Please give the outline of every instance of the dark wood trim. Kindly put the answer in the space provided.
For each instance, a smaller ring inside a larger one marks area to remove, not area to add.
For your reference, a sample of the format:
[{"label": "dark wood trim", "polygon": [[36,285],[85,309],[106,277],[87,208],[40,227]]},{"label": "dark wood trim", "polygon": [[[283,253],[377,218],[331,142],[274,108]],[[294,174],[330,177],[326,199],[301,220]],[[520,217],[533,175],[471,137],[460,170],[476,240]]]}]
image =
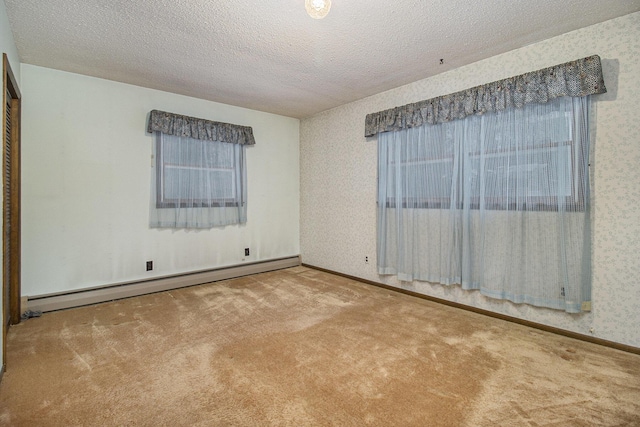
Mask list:
[{"label": "dark wood trim", "polygon": [[[3,124],[2,128],[3,152],[3,199],[6,185],[9,193],[9,201],[8,206],[3,206],[3,221],[4,231],[9,230],[8,235],[3,231],[3,260],[9,259],[9,265],[6,272],[3,261],[3,280],[2,291],[4,296],[5,290],[8,286],[9,296],[8,306],[9,312],[9,324],[16,324],[20,322],[21,286],[21,266],[20,262],[21,244],[21,215],[20,211],[21,195],[20,149],[21,95],[7,55],[3,53],[2,96],[2,116]],[[2,367],[6,369],[6,360],[7,326],[5,322],[7,316],[4,310],[6,302],[2,303],[2,332],[3,336],[2,357]],[[9,141],[5,141],[6,134],[5,121],[7,117],[7,103],[10,103],[10,121],[11,131]],[[9,171],[4,170],[7,157],[9,161]],[[9,248],[9,254],[5,253],[5,241]],[[5,213],[8,208],[9,222],[6,222],[7,217]],[[4,182],[5,176],[9,176],[9,183]],[[4,277],[8,277],[8,283],[4,283]],[[7,146],[9,151],[5,152]]]},{"label": "dark wood trim", "polygon": [[594,337],[538,323],[514,317],[459,303],[442,299],[412,291],[369,280],[304,263],[301,263],[302,266],[314,269],[371,285],[388,290],[397,292],[427,300],[456,308],[465,310],[502,320],[541,330],[563,336],[595,344],[604,346],[631,353],[640,355],[640,348]]},{"label": "dark wood trim", "polygon": [[3,52],[3,88],[8,89],[12,97],[16,99],[21,99],[21,94],[17,82],[10,66],[7,54]]},{"label": "dark wood trim", "polygon": [[10,215],[12,224],[11,223],[10,238],[11,254],[10,275],[11,279],[10,288],[11,299],[10,303],[11,323],[16,324],[20,323],[21,317],[21,219],[21,145],[20,141],[21,105],[21,99],[14,98],[12,101],[12,120],[11,153],[11,180],[10,185],[11,211]]},{"label": "dark wood trim", "polygon": [[21,213],[20,208],[21,194],[20,175],[21,177],[20,162],[21,95],[6,52],[3,56],[3,120],[6,115],[4,97],[7,90],[11,95],[11,125],[10,158],[11,168],[9,188],[10,196],[10,216],[11,220],[9,240],[11,263],[9,267],[10,287],[10,324],[16,324],[20,323],[20,307],[21,291],[20,280],[21,265],[20,261],[21,247]]}]

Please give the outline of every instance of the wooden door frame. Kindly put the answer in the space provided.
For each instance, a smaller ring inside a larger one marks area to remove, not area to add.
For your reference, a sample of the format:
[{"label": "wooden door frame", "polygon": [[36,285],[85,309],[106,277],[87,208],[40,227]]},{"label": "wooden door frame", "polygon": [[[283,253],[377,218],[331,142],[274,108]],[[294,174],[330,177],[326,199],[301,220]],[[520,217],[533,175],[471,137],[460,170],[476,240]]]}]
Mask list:
[{"label": "wooden door frame", "polygon": [[[8,255],[4,253],[5,228],[10,225],[9,246],[10,263],[9,271],[5,272],[5,265],[3,261],[3,279],[8,273],[9,279],[9,298],[10,324],[16,324],[20,322],[21,315],[20,311],[21,295],[21,260],[20,203],[21,199],[20,154],[21,93],[5,52],[3,58],[2,126],[3,144],[3,160],[5,153],[6,144],[4,140],[6,135],[5,122],[7,113],[6,108],[7,102],[6,95],[8,90],[11,96],[11,121],[10,162],[11,166],[9,187],[10,197],[10,207],[3,206],[3,258]],[[6,339],[7,327],[4,323],[6,318],[4,311],[5,304],[2,303],[2,331],[3,335],[2,362],[2,368],[6,367]],[[10,223],[6,224],[6,216],[4,210],[10,209]],[[3,192],[4,192],[5,162],[3,161]],[[3,296],[7,285],[3,282]]]}]

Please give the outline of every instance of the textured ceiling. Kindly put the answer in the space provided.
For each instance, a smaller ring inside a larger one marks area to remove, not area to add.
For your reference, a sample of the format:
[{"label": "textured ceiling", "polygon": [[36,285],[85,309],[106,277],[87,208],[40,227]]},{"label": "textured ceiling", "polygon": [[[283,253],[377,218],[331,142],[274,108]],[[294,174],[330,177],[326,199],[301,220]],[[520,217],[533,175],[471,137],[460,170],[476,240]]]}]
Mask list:
[{"label": "textured ceiling", "polygon": [[314,20],[305,13],[304,0],[217,0],[4,0],[21,62],[88,75],[293,117],[304,118],[327,109],[582,27],[640,10],[640,0],[359,0],[333,0],[330,14],[322,20]]}]

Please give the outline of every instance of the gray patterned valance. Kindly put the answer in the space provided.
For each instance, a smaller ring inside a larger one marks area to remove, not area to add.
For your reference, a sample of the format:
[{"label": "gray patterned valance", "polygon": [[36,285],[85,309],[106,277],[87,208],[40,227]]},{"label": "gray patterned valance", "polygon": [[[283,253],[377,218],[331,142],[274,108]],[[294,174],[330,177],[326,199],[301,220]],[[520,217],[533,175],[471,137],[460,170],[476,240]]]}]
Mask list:
[{"label": "gray patterned valance", "polygon": [[372,136],[382,132],[393,131],[429,124],[443,123],[473,115],[479,115],[486,112],[502,110],[515,107],[520,108],[529,103],[545,103],[555,98],[566,96],[579,97],[606,92],[599,55],[589,57],[573,61],[450,94],[366,115],[365,136]]},{"label": "gray patterned valance", "polygon": [[242,145],[254,145],[255,141],[251,127],[218,122],[186,116],[156,110],[152,110],[149,117],[147,132],[159,131],[164,134],[180,136],[203,140],[207,140],[239,144]]}]

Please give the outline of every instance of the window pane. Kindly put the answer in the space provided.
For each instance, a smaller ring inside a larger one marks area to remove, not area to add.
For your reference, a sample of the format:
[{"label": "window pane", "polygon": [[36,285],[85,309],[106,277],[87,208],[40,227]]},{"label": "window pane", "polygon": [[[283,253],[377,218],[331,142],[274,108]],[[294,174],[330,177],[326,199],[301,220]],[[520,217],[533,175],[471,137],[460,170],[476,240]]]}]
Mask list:
[{"label": "window pane", "polygon": [[189,138],[184,138],[168,136],[164,135],[162,139],[163,153],[166,162],[183,166],[193,166],[211,168],[232,168],[234,163],[234,144],[220,142],[196,140]]},{"label": "window pane", "polygon": [[521,206],[533,204],[541,204],[548,205],[556,202],[556,197],[568,197],[572,195],[572,182],[571,147],[567,145],[508,152],[471,156],[469,160],[468,178],[470,182],[469,190],[472,198],[482,197],[493,206],[505,208],[515,205]]},{"label": "window pane", "polygon": [[196,201],[203,201],[221,199],[235,199],[235,192],[233,174],[231,170],[190,169],[167,166],[165,170],[164,180],[165,184],[164,189],[164,199],[186,199]]}]

